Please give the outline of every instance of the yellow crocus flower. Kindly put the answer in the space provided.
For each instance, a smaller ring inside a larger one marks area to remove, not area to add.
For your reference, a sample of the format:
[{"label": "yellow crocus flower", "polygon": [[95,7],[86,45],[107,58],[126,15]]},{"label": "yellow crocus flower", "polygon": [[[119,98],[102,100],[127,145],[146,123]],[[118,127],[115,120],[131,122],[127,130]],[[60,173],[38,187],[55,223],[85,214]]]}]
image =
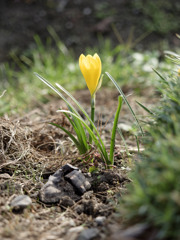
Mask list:
[{"label": "yellow crocus flower", "polygon": [[98,88],[100,76],[101,74],[101,60],[97,53],[95,53],[94,56],[89,55],[85,56],[82,53],[79,58],[79,63],[80,69],[86,81],[86,83],[90,92],[91,96],[93,96]]},{"label": "yellow crocus flower", "polygon": [[178,70],[178,76],[180,76],[180,67]]}]

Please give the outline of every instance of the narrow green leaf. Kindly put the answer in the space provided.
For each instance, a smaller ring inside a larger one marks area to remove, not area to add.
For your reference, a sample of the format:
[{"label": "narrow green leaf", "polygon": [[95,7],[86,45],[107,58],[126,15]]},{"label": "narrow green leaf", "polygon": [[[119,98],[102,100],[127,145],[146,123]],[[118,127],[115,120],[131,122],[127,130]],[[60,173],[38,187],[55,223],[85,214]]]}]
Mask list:
[{"label": "narrow green leaf", "polygon": [[79,150],[79,143],[75,137],[66,129],[58,124],[52,123],[50,123],[50,124],[59,128],[65,132],[70,138],[74,143]]},{"label": "narrow green leaf", "polygon": [[137,104],[141,107],[147,112],[152,115],[154,115],[154,113],[142,104],[140,102],[136,101]]},{"label": "narrow green leaf", "polygon": [[5,89],[2,94],[1,93],[0,98],[3,97],[6,91]]},{"label": "narrow green leaf", "polygon": [[113,83],[123,98],[123,99],[127,105],[129,109],[137,124],[140,130],[142,135],[144,135],[143,131],[136,116],[129,103],[126,97],[121,89],[117,83],[111,75],[107,72],[106,73],[106,74],[110,79]]},{"label": "narrow green leaf", "polygon": [[169,51],[165,51],[165,56],[173,62],[177,64],[180,64],[180,55],[177,54],[173,52]]},{"label": "narrow green leaf", "polygon": [[64,94],[62,94],[50,83],[44,78],[37,73],[35,71],[34,73],[36,76],[37,77],[44,83],[49,87],[62,98],[69,108],[70,107],[73,111],[74,112],[78,115],[80,116],[80,115],[72,105],[73,104],[69,104],[71,103],[62,95]]},{"label": "narrow green leaf", "polygon": [[118,107],[115,115],[114,122],[112,130],[111,142],[110,149],[110,153],[109,160],[111,163],[111,165],[114,165],[114,155],[115,139],[116,133],[118,122],[119,116],[121,109],[123,100],[122,96],[119,96],[118,99]]},{"label": "narrow green leaf", "polygon": [[168,83],[166,79],[156,70],[153,68],[153,71],[162,79],[164,83],[168,85]]},{"label": "narrow green leaf", "polygon": [[[78,119],[73,116],[72,115],[73,120],[72,121],[66,113],[66,116],[69,120],[73,127],[76,133],[80,143],[81,143],[85,146],[87,150],[89,150],[89,146],[87,142],[87,137],[84,129],[81,123]],[[72,108],[68,106],[69,109],[72,113],[73,111],[73,109]]]},{"label": "narrow green leaf", "polygon": [[135,135],[137,147],[138,149],[138,153],[140,153],[139,141],[137,136]]},{"label": "narrow green leaf", "polygon": [[91,120],[87,113],[78,101],[65,89],[60,85],[61,84],[56,83],[56,86],[61,90],[68,96],[72,99],[72,100],[84,114],[85,115],[87,119],[91,121]]},{"label": "narrow green leaf", "polygon": [[[80,144],[84,147],[82,148],[86,148],[86,151],[88,151],[90,147],[87,143],[86,139],[86,135],[83,127],[80,121],[74,117],[73,116],[73,121],[66,112],[65,114],[64,112],[64,114],[69,121],[73,128],[76,134],[79,141],[79,145]],[[83,138],[84,136],[84,140]]]}]

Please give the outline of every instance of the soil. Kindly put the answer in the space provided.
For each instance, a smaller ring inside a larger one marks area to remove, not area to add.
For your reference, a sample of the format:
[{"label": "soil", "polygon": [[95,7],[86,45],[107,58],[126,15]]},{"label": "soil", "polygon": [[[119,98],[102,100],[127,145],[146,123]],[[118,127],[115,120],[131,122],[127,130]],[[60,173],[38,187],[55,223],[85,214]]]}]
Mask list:
[{"label": "soil", "polygon": [[[137,153],[138,151],[135,140],[130,132],[126,130],[123,131],[131,156],[127,155],[123,144],[120,137],[117,135],[115,154],[115,161],[113,169],[107,170],[96,149],[92,149],[88,156],[95,157],[99,172],[90,174],[88,169],[93,164],[87,161],[85,156],[79,154],[64,132],[48,123],[55,122],[60,124],[71,131],[71,128],[65,117],[55,111],[61,107],[65,107],[64,103],[60,100],[56,99],[48,104],[40,106],[22,117],[14,117],[10,119],[4,118],[0,118],[0,147],[1,151],[0,160],[0,235],[2,240],[9,239],[15,240],[28,239],[32,240],[39,239],[47,240],[52,239],[69,239],[73,240],[78,239],[129,239],[122,227],[122,219],[115,217],[115,212],[120,206],[118,203],[122,195],[126,193],[126,184],[130,182],[127,174],[133,167],[134,162],[138,159]],[[39,196],[40,192],[44,185],[53,174],[67,163],[77,167],[91,184],[90,188],[82,194],[72,196],[71,192],[73,188],[70,183],[63,185],[67,194],[58,201],[51,203],[44,203]],[[97,113],[96,124],[101,130],[102,137],[105,140],[107,149],[109,148],[111,130],[113,122],[113,117],[117,104],[117,91],[106,89],[102,89],[97,94],[96,107]],[[135,104],[135,99],[145,104],[148,108],[152,107],[151,94],[148,90],[149,95],[139,97],[131,95],[128,100],[138,116],[145,118],[145,112]],[[30,206],[19,211],[11,207],[11,203],[14,198],[22,194],[27,195],[31,198],[32,202]],[[132,127],[133,120],[129,112],[128,108],[124,105],[119,122]],[[88,112],[89,93],[88,90],[82,90],[75,94]],[[137,239],[137,227],[136,230],[130,228],[131,239]],[[138,226],[139,235],[146,230],[145,226]],[[144,146],[140,146],[141,152]],[[154,104],[156,100],[154,97]]]}]

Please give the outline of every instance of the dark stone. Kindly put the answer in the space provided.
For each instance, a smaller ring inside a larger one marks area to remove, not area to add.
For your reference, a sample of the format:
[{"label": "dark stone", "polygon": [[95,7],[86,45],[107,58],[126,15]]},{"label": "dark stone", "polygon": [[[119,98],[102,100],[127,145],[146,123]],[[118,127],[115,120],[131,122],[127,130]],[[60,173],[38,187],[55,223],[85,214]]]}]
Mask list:
[{"label": "dark stone", "polygon": [[86,179],[84,175],[80,172],[76,170],[75,170],[71,172],[65,176],[65,179],[69,180],[70,182],[79,192],[81,194],[85,193],[86,191],[90,189],[91,185],[90,184]]},{"label": "dark stone", "polygon": [[71,203],[70,201],[68,201],[67,206],[71,206],[75,203],[73,202],[80,199],[82,194],[88,190],[89,190],[91,186],[90,184],[79,169],[75,167],[70,164],[65,164],[61,169],[57,170],[54,174],[49,177],[48,181],[42,188],[39,193],[39,197],[41,202],[48,203],[59,203],[65,206],[65,201],[63,201],[64,196],[65,197],[70,197],[67,199],[71,199]]},{"label": "dark stone", "polygon": [[32,203],[32,201],[30,197],[26,195],[19,195],[13,199],[10,204],[10,207],[11,205],[12,209],[17,210],[22,210],[27,207],[31,205]]},{"label": "dark stone", "polygon": [[64,174],[65,175],[66,175],[74,170],[81,171],[76,167],[74,167],[74,166],[70,164],[67,164],[63,166],[60,170],[62,170]]}]

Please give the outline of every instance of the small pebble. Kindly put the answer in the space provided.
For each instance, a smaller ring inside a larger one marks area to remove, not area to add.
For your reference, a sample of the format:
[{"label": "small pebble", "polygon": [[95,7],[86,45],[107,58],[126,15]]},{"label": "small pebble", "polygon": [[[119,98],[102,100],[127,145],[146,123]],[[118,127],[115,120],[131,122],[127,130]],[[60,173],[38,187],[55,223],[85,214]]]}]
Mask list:
[{"label": "small pebble", "polygon": [[26,195],[19,195],[13,199],[10,204],[10,206],[14,209],[22,210],[23,209],[27,207],[32,204],[32,201],[30,197]]},{"label": "small pebble", "polygon": [[120,123],[119,125],[118,123],[118,127],[123,131],[126,132],[130,132],[132,130],[132,126],[122,123]]},{"label": "small pebble", "polygon": [[106,217],[104,216],[99,216],[95,218],[95,222],[96,222],[98,226],[102,226],[104,222],[106,219]]},{"label": "small pebble", "polygon": [[0,174],[0,178],[5,179],[10,179],[11,177],[9,174],[5,173],[4,174]]}]

